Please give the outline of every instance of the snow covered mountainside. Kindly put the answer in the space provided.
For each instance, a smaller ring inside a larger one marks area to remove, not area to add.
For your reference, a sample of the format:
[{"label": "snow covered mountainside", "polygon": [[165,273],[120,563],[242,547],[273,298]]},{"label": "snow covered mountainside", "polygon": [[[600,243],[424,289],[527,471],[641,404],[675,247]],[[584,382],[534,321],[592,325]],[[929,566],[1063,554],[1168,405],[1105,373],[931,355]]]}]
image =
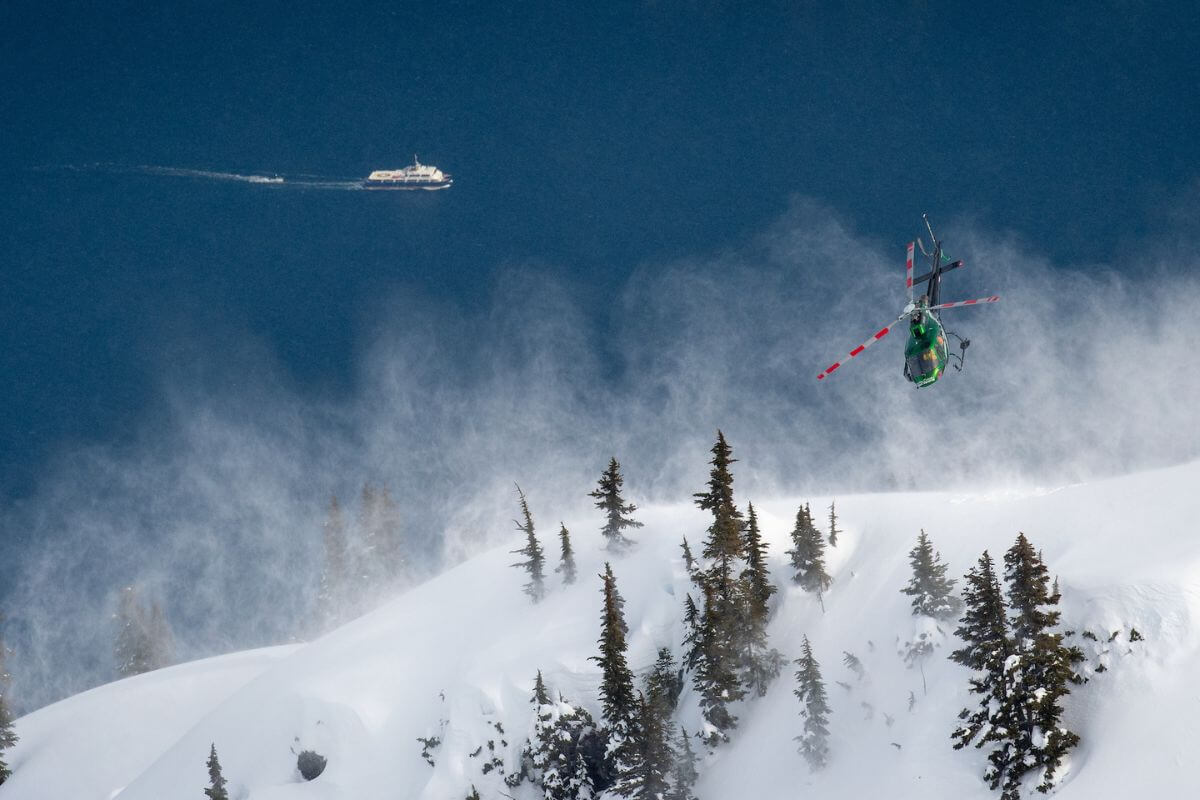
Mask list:
[{"label": "snow covered mountainside", "polygon": [[[19,742],[7,755],[14,774],[0,789],[0,800],[182,800],[204,796],[210,745],[215,743],[233,800],[464,799],[475,785],[483,798],[540,798],[529,782],[512,789],[499,775],[513,769],[534,721],[530,696],[538,669],[549,689],[599,716],[597,650],[601,613],[600,574],[610,557],[629,623],[629,664],[641,678],[663,645],[681,651],[683,602],[692,587],[679,550],[684,535],[697,552],[711,517],[688,503],[640,508],[636,548],[613,559],[602,549],[599,514],[565,519],[575,544],[580,579],[568,588],[550,571],[547,598],[536,606],[520,591],[526,574],[510,567],[521,539],[476,557],[310,644],[235,654],[165,669],[103,686],[18,719]],[[1198,781],[1193,755],[1200,749],[1200,625],[1200,462],[1083,485],[974,494],[918,493],[837,497],[842,534],[826,556],[833,583],[822,602],[793,584],[786,552],[798,504],[810,502],[818,523],[831,498],[737,498],[740,507],[753,500],[770,550],[770,570],[777,587],[769,643],[793,660],[807,634],[824,676],[830,704],[830,762],[815,773],[795,751],[801,724],[790,663],[765,696],[734,705],[740,723],[730,742],[704,757],[695,793],[703,800],[743,798],[995,798],[981,779],[985,757],[974,748],[953,751],[950,738],[959,710],[975,703],[967,691],[968,671],[944,656],[958,644],[948,623],[938,653],[919,670],[906,664],[898,649],[918,631],[907,597],[900,592],[911,574],[907,556],[923,527],[958,580],[986,549],[998,560],[1023,530],[1059,579],[1064,625],[1087,656],[1081,668],[1091,679],[1066,698],[1065,724],[1081,736],[1056,794],[1064,799],[1192,796]],[[539,507],[533,490],[530,504],[550,563],[557,563],[555,509]],[[308,783],[297,772],[297,753],[309,748],[329,759],[323,775]],[[675,719],[691,732],[701,728],[697,697],[688,684]],[[425,761],[418,737],[439,740]],[[844,665],[847,652],[862,662],[861,674]]]}]

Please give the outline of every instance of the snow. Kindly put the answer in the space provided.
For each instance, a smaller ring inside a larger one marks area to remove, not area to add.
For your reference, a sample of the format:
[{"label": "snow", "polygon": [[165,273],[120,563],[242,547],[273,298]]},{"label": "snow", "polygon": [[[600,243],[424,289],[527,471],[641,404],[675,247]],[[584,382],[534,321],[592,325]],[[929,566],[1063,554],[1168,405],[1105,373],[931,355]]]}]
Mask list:
[{"label": "snow", "polygon": [[[839,496],[840,545],[825,552],[833,583],[823,601],[792,586],[785,551],[799,502],[826,509],[831,498],[736,498],[755,503],[777,586],[770,644],[793,660],[807,634],[824,676],[830,707],[830,763],[814,774],[795,750],[803,725],[790,662],[766,695],[733,706],[740,723],[730,742],[703,760],[696,792],[704,800],[743,797],[995,798],[982,781],[984,753],[950,748],[958,711],[969,704],[966,670],[948,660],[955,624],[914,618],[902,589],[909,577],[908,553],[923,527],[958,581],[986,547],[998,559],[1023,530],[1061,581],[1064,627],[1096,636],[1071,640],[1086,652],[1092,679],[1067,697],[1065,724],[1083,737],[1055,794],[1061,798],[1185,797],[1197,783],[1191,756],[1200,748],[1200,658],[1200,544],[1195,537],[1200,505],[1200,462],[1088,484],[1032,489],[993,487],[974,495],[939,493]],[[103,686],[17,720],[20,742],[7,754],[14,776],[0,788],[0,800],[181,800],[203,796],[209,745],[215,743],[234,800],[356,800],[464,798],[473,783],[484,797],[533,798],[529,785],[508,789],[496,771],[482,775],[489,740],[505,770],[514,768],[536,707],[528,701],[539,668],[551,693],[598,715],[596,655],[601,606],[599,574],[611,559],[629,624],[629,664],[641,676],[649,670],[660,646],[681,647],[683,597],[691,590],[678,547],[685,534],[697,550],[708,517],[687,502],[642,508],[636,549],[615,558],[602,550],[600,515],[565,519],[575,543],[580,580],[566,588],[549,572],[547,599],[535,607],[521,591],[525,574],[509,567],[517,536],[314,642],[207,659]],[[296,753],[313,748],[329,759],[324,774],[307,784],[296,771]],[[691,732],[704,730],[691,686],[682,695],[678,720]],[[539,509],[529,493],[543,547],[553,541],[559,509]],[[934,653],[910,667],[901,646],[924,632],[934,643]],[[416,737],[440,737],[427,764]],[[861,677],[842,663],[844,650],[861,660]]]}]

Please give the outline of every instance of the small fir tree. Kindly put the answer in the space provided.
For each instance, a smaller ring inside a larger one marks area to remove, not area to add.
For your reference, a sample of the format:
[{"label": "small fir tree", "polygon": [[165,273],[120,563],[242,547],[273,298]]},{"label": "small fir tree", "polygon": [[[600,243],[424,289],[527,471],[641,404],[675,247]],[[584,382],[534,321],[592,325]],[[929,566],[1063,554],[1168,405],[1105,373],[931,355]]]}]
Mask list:
[{"label": "small fir tree", "polygon": [[795,738],[799,745],[799,752],[814,770],[824,767],[828,760],[828,718],[830,710],[818,662],[813,655],[809,640],[804,636],[801,656],[794,663],[799,667],[795,674],[797,685],[794,693],[802,704],[801,715],[804,721],[803,732]]},{"label": "small fir tree", "polygon": [[[674,755],[671,748],[671,740],[674,735],[674,726],[668,713],[664,714],[661,700],[655,701],[639,693],[638,702],[639,712],[637,768],[631,780],[617,783],[617,793],[639,800],[662,800],[669,787],[670,775]],[[621,794],[622,788],[629,794]]]},{"label": "small fir tree", "polygon": [[530,581],[526,583],[523,590],[535,603],[541,602],[545,594],[544,577],[544,557],[542,548],[536,537],[534,525],[526,497],[521,489],[517,486],[523,521],[514,521],[517,529],[526,535],[526,545],[512,553],[526,556],[527,560],[515,563],[510,566],[526,569],[530,577]]},{"label": "small fir tree", "polygon": [[523,774],[541,788],[545,800],[591,800],[594,796],[594,787],[585,762],[583,744],[587,735],[596,729],[591,717],[584,709],[573,706],[560,696],[557,702],[551,701],[539,671],[531,703],[535,705],[534,731],[522,750]]},{"label": "small fir tree", "polygon": [[686,631],[684,641],[684,667],[689,672],[695,670],[702,656],[703,631],[701,625],[701,615],[690,593],[686,595],[684,606],[684,622]]},{"label": "small fir tree", "polygon": [[643,527],[642,523],[633,519],[631,515],[637,508],[635,504],[625,502],[621,494],[624,479],[621,473],[619,463],[614,456],[599,480],[597,489],[588,494],[596,500],[595,506],[606,514],[606,523],[602,530],[608,550],[619,552],[631,546],[634,542],[623,534],[626,529]]},{"label": "small fir tree", "polygon": [[692,790],[698,776],[697,764],[698,758],[690,744],[690,738],[685,728],[681,730],[679,742],[676,748],[670,788],[665,796],[665,800],[697,800]]},{"label": "small fir tree", "polygon": [[[6,669],[7,651],[2,635],[0,638],[0,786],[11,776],[11,771],[4,758],[4,753],[18,742],[19,738],[16,733],[13,718],[8,702],[8,693],[10,682],[10,676]],[[5,618],[0,613],[0,632]]]},{"label": "small fir tree", "polygon": [[682,670],[676,665],[670,648],[664,647],[659,649],[655,663],[646,681],[646,697],[664,717],[669,718],[676,708],[683,686]]},{"label": "small fir tree", "polygon": [[573,550],[569,537],[569,533],[564,524],[560,522],[560,542],[561,546],[560,563],[555,569],[555,573],[562,573],[564,585],[570,585],[575,582],[577,573]]},{"label": "small fir tree", "polygon": [[793,580],[806,591],[822,595],[831,585],[832,579],[825,570],[824,559],[824,538],[813,523],[810,509],[807,504],[799,509],[791,536],[794,545],[792,550],[787,551],[795,572]]},{"label": "small fir tree", "polygon": [[207,765],[210,782],[210,787],[204,790],[204,794],[211,800],[229,800],[229,796],[225,787],[227,782],[223,777],[214,742],[210,750],[210,755],[207,761]]},{"label": "small fir tree", "polygon": [[696,568],[696,563],[686,536],[682,540],[681,548],[684,560],[685,568],[689,576],[695,578]]},{"label": "small fir tree", "polygon": [[842,532],[837,527],[837,517],[835,509],[835,502],[831,502],[829,522],[830,526],[828,540],[831,547],[837,547],[837,537]]},{"label": "small fir tree", "polygon": [[908,585],[900,591],[912,597],[912,615],[923,615],[939,619],[950,619],[957,615],[962,607],[962,602],[952,593],[956,580],[947,577],[947,565],[941,561],[940,554],[934,551],[932,543],[922,528],[916,546],[910,551],[909,558],[913,571]]},{"label": "small fir tree", "polygon": [[782,671],[783,657],[768,645],[767,625],[770,614],[770,599],[777,589],[772,585],[766,562],[767,545],[762,539],[753,505],[749,504],[744,546],[746,567],[742,573],[740,590],[745,603],[745,624],[741,632],[743,681],[748,691],[753,691],[760,697],[765,696],[770,683]]}]

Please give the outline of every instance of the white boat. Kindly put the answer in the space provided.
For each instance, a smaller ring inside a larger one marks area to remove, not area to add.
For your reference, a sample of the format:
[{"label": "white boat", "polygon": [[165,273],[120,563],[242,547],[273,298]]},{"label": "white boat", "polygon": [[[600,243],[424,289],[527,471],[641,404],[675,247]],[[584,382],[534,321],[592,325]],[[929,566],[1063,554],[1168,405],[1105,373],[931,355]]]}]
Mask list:
[{"label": "white boat", "polygon": [[398,170],[374,170],[363,182],[363,187],[367,189],[415,190],[435,190],[448,188],[453,182],[450,175],[431,165],[422,165],[414,155],[414,164]]}]

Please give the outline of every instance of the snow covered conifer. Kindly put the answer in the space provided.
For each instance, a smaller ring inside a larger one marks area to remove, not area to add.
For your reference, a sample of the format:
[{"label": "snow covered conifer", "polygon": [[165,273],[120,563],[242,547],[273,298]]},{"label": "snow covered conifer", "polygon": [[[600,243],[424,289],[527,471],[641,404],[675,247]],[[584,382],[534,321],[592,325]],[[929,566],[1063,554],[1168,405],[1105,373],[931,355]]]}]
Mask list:
[{"label": "snow covered conifer", "polygon": [[214,742],[211,747],[207,764],[210,782],[210,787],[204,790],[204,794],[211,800],[229,800],[229,796],[225,787],[227,782],[223,776]]},{"label": "snow covered conifer", "polygon": [[829,544],[832,548],[837,546],[837,535],[842,532],[837,527],[837,518],[835,508],[835,502],[831,502],[830,511],[830,529],[828,539]]},{"label": "snow covered conifer", "polygon": [[595,506],[606,513],[606,522],[602,532],[606,539],[607,550],[618,552],[630,546],[634,542],[624,535],[623,531],[628,528],[640,528],[644,524],[633,519],[631,515],[637,509],[636,505],[624,501],[621,494],[623,482],[619,463],[614,456],[598,482],[598,488],[588,494],[596,500]]},{"label": "snow covered conifer", "polygon": [[619,795],[622,788],[627,788],[628,796],[641,800],[661,800],[669,787],[670,775],[674,757],[671,746],[671,739],[674,733],[674,727],[669,713],[663,713],[664,709],[661,704],[639,693],[638,764],[631,781],[618,781],[616,788]]},{"label": "snow covered conifer", "polygon": [[990,554],[985,550],[977,564],[969,570],[964,583],[963,597],[966,609],[956,632],[965,645],[951,654],[950,659],[974,671],[969,683],[970,692],[980,697],[975,709],[963,709],[958,716],[961,722],[952,735],[955,750],[974,742],[979,749],[992,745],[988,755],[989,766],[983,775],[992,789],[998,788],[1008,768],[1016,759],[1007,729],[996,719],[999,709],[1007,705],[1008,694],[1005,682],[1005,666],[1010,653],[1004,601]]},{"label": "snow covered conifer", "polygon": [[926,532],[921,528],[917,543],[910,552],[909,559],[913,571],[908,585],[900,591],[912,597],[913,616],[923,615],[939,619],[952,619],[961,609],[963,603],[952,593],[956,580],[947,577],[947,565],[941,561],[940,554],[936,553]]},{"label": "snow covered conifer", "polygon": [[824,559],[824,539],[813,523],[810,509],[807,504],[798,510],[795,524],[792,533],[793,549],[786,552],[791,556],[792,567],[796,570],[793,581],[798,584],[806,591],[822,594],[831,586],[832,579],[825,570]]},{"label": "snow covered conifer", "polygon": [[683,687],[682,670],[676,666],[670,647],[661,647],[658,652],[656,661],[647,679],[646,695],[649,702],[659,709],[663,716],[668,717],[674,712]]},{"label": "snow covered conifer", "polygon": [[686,536],[684,536],[682,542],[681,547],[683,555],[685,567],[689,575],[694,576],[696,569],[696,563]]},{"label": "snow covered conifer", "polygon": [[777,591],[771,582],[766,562],[767,547],[761,536],[754,507],[751,503],[748,507],[748,518],[745,537],[745,551],[746,567],[741,576],[741,591],[745,608],[745,623],[741,632],[743,681],[747,689],[756,692],[759,697],[765,696],[770,682],[777,677],[782,668],[783,658],[778,652],[768,647],[767,625],[770,614],[770,597]]},{"label": "snow covered conifer", "polygon": [[795,674],[797,685],[794,693],[802,704],[801,716],[804,720],[803,732],[795,738],[799,745],[799,752],[808,762],[812,769],[818,769],[825,766],[828,760],[828,717],[830,710],[818,662],[813,655],[809,640],[806,635],[803,640],[802,655],[794,662],[799,668]]},{"label": "snow covered conifer", "polygon": [[510,552],[526,556],[528,560],[515,563],[510,566],[526,569],[531,579],[524,587],[524,592],[536,603],[541,601],[545,595],[544,576],[544,557],[542,548],[536,537],[534,525],[526,497],[521,489],[517,486],[521,510],[524,522],[514,521],[518,530],[526,534],[526,543],[524,547]]},{"label": "snow covered conifer", "polygon": [[714,515],[702,553],[710,566],[699,573],[704,605],[701,620],[699,658],[694,676],[708,730],[704,738],[711,745],[728,740],[728,731],[736,727],[737,718],[728,712],[727,704],[741,699],[745,695],[738,673],[745,650],[744,637],[747,615],[747,601],[736,572],[743,563],[742,515],[734,503],[730,465],[736,462],[722,432],[718,431],[717,443],[713,446],[708,492],[694,494],[696,505]]},{"label": "snow covered conifer", "polygon": [[692,789],[698,777],[698,773],[696,765],[698,760],[690,744],[690,738],[685,728],[681,730],[680,741],[676,749],[674,765],[672,770],[671,787],[665,796],[665,800],[697,800],[693,794]]},{"label": "snow covered conifer", "polygon": [[[3,757],[5,752],[17,743],[18,737],[15,731],[11,711],[8,705],[7,697],[10,677],[5,667],[6,655],[6,649],[2,638],[0,638],[0,784],[4,783],[11,774],[11,770],[7,765]],[[0,624],[3,624],[3,616],[0,616]]]},{"label": "snow covered conifer", "polygon": [[594,786],[587,770],[583,748],[584,737],[595,730],[594,722],[586,710],[573,706],[560,696],[558,701],[551,701],[539,670],[531,702],[535,704],[534,731],[522,750],[525,776],[541,787],[545,800],[591,800],[594,795]]},{"label": "snow covered conifer", "polygon": [[554,569],[556,573],[562,572],[564,585],[569,585],[575,582],[577,574],[573,551],[569,537],[569,533],[564,524],[560,522],[560,542],[561,546],[560,565]]},{"label": "snow covered conifer", "polygon": [[701,626],[700,613],[690,593],[685,597],[684,610],[684,622],[686,630],[684,641],[684,655],[683,662],[686,670],[691,671],[695,669],[702,656],[703,633]]},{"label": "snow covered conifer", "polygon": [[606,563],[602,581],[603,606],[601,636],[599,640],[600,655],[589,657],[603,670],[599,693],[603,709],[603,717],[608,738],[606,752],[617,786],[629,786],[639,767],[640,756],[639,727],[639,706],[634,691],[633,675],[626,662],[626,638],[628,630],[623,615],[623,605],[610,564]]},{"label": "snow covered conifer", "polygon": [[1065,756],[1080,740],[1078,735],[1062,726],[1062,698],[1069,693],[1068,683],[1079,681],[1072,664],[1082,657],[1078,649],[1064,646],[1062,633],[1053,631],[1061,618],[1057,608],[1060,598],[1056,583],[1051,590],[1048,571],[1041,557],[1022,532],[1005,556],[1005,577],[1007,582],[1012,636],[1012,654],[1006,663],[1005,679],[1008,690],[1007,703],[999,710],[1002,723],[1010,730],[1019,762],[1010,767],[1004,790],[1017,792],[1021,775],[1031,768],[1042,768],[1040,791],[1047,792],[1055,785],[1055,774]]}]

